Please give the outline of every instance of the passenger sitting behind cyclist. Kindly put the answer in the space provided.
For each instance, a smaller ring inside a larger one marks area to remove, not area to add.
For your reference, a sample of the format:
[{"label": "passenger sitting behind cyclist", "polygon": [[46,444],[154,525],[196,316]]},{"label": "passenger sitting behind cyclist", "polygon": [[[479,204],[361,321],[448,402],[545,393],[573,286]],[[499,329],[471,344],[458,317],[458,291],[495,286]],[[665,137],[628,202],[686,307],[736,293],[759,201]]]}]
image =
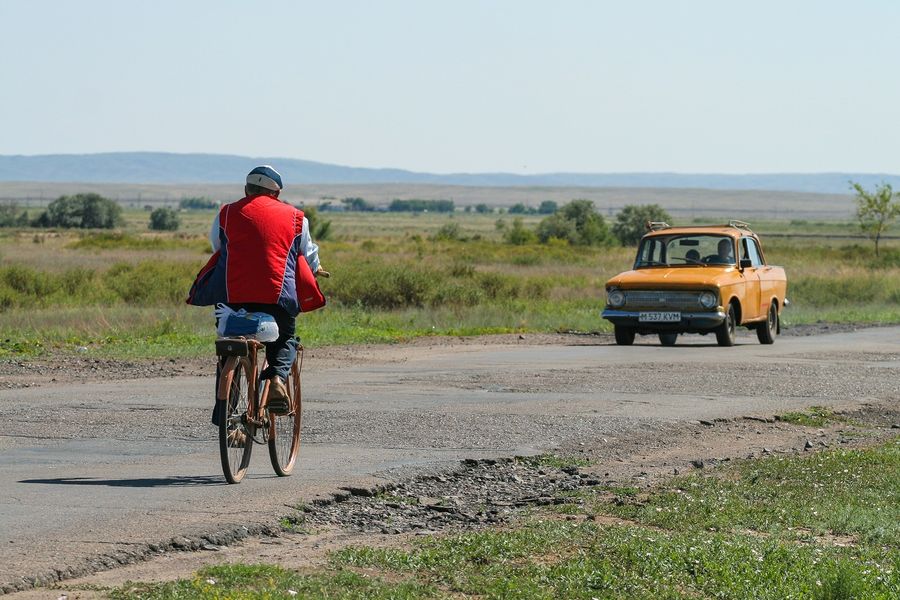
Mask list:
[{"label": "passenger sitting behind cyclist", "polygon": [[[300,309],[300,298],[308,298],[312,292],[303,288],[312,286],[319,295],[318,287],[310,274],[327,274],[319,264],[318,247],[310,237],[308,220],[300,210],[277,199],[283,186],[280,174],[271,166],[261,166],[253,169],[247,176],[243,199],[223,206],[213,222],[210,234],[214,255],[199,274],[191,289],[188,304],[204,306],[224,303],[236,310],[243,308],[250,312],[266,312],[274,317],[279,329],[279,337],[273,342],[265,344],[267,367],[261,377],[270,380],[268,399],[272,411],[286,412],[288,398],[285,383],[296,355],[295,321]],[[220,406],[213,412],[213,423],[218,424]]]},{"label": "passenger sitting behind cyclist", "polygon": [[706,257],[705,262],[712,264],[730,264],[734,263],[733,252],[733,244],[731,238],[725,238],[718,241],[717,254]]}]

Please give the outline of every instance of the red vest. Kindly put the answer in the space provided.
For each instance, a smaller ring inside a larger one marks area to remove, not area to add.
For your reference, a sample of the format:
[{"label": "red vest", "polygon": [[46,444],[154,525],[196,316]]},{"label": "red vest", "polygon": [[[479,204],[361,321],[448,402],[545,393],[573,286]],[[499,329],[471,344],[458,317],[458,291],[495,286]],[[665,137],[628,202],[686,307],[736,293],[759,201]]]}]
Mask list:
[{"label": "red vest", "polygon": [[300,249],[300,242],[304,215],[301,211],[272,197],[263,195],[244,198],[234,203],[223,206],[219,214],[219,237],[221,246],[198,275],[191,290],[187,303],[199,305],[208,305],[220,302],[277,304],[293,315],[302,310],[313,310],[324,305],[324,298]]}]

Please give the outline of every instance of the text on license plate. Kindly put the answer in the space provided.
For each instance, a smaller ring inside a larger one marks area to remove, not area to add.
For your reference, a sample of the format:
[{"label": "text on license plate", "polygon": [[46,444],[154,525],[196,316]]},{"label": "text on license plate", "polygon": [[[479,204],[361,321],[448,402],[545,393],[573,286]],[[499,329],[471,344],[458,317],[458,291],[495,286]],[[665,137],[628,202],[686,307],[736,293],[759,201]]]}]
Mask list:
[{"label": "text on license plate", "polygon": [[681,312],[640,312],[638,316],[639,322],[681,322]]}]

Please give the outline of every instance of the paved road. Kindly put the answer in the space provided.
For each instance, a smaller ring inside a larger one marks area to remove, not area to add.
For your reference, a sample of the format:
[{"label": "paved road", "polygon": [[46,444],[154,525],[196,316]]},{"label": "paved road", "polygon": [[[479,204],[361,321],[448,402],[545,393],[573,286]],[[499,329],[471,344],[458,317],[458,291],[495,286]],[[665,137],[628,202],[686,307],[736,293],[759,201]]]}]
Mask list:
[{"label": "paved road", "polygon": [[274,477],[264,447],[257,447],[247,480],[235,487],[222,483],[214,428],[207,424],[212,377],[194,377],[64,385],[0,391],[0,452],[0,587],[21,577],[86,562],[94,555],[166,541],[178,535],[200,535],[239,523],[236,513],[253,523],[273,523],[292,505],[334,492],[341,486],[370,484],[413,469],[445,465],[466,457],[501,456],[540,452],[573,443],[666,427],[671,422],[752,414],[765,415],[812,405],[850,406],[869,399],[897,399],[900,364],[900,328],[876,328],[851,333],[779,339],[774,346],[762,346],[746,336],[736,348],[721,349],[698,336],[687,336],[685,344],[669,349],[642,340],[635,347],[502,345],[385,348],[378,357],[319,369],[313,360],[306,363],[304,442],[299,470],[292,478]]}]

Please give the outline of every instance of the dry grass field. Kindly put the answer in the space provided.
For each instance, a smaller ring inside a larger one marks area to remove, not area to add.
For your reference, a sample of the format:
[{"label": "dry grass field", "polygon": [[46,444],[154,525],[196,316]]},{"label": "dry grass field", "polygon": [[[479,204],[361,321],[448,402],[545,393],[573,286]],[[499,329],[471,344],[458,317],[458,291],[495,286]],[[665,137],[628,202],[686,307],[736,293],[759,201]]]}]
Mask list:
[{"label": "dry grass field", "polygon": [[[502,228],[510,226],[515,214],[463,212],[459,194],[456,214],[371,212],[319,213],[317,219],[331,221],[330,236],[320,241],[323,264],[335,275],[322,283],[330,302],[326,309],[300,317],[300,332],[307,345],[391,341],[432,334],[459,335],[505,332],[606,331],[609,325],[600,318],[606,279],[631,265],[634,249],[618,247],[574,247],[562,242],[516,246],[503,242]],[[210,254],[206,235],[215,211],[182,211],[179,232],[157,233],[148,231],[149,213],[143,206],[132,208],[126,203],[124,227],[115,232],[12,228],[0,230],[0,354],[12,356],[53,352],[88,352],[100,355],[163,356],[199,355],[208,352],[213,335],[210,309],[185,306],[184,299],[193,277]],[[774,209],[804,206],[801,193],[773,199],[772,216],[759,215],[752,225],[761,233],[768,261],[787,267],[792,308],[783,316],[786,325],[823,321],[861,323],[900,322],[900,245],[895,238],[883,243],[882,257],[875,261],[870,241],[849,238],[859,233],[851,218],[828,218],[836,199],[816,198],[810,218],[801,213],[775,218]],[[693,196],[694,207],[680,214],[691,192],[682,190],[655,190],[649,197],[673,213],[675,223],[719,222],[727,219],[711,208],[715,196],[718,210],[733,210],[737,218],[749,195],[706,192]],[[551,196],[525,189],[463,188],[464,198],[506,205],[514,200],[535,206]],[[356,194],[378,203],[397,190],[380,190],[331,186],[334,197]],[[592,190],[608,202],[640,202],[640,190]],[[211,195],[207,189],[166,187],[173,204],[177,195]],[[542,216],[522,216],[524,227],[534,228]],[[91,185],[90,189],[115,197],[116,188]],[[846,213],[853,206],[851,197],[838,197]],[[580,194],[568,188],[560,203]],[[444,191],[428,188],[428,197],[442,196]],[[122,193],[133,193],[135,186],[122,186]]]}]

